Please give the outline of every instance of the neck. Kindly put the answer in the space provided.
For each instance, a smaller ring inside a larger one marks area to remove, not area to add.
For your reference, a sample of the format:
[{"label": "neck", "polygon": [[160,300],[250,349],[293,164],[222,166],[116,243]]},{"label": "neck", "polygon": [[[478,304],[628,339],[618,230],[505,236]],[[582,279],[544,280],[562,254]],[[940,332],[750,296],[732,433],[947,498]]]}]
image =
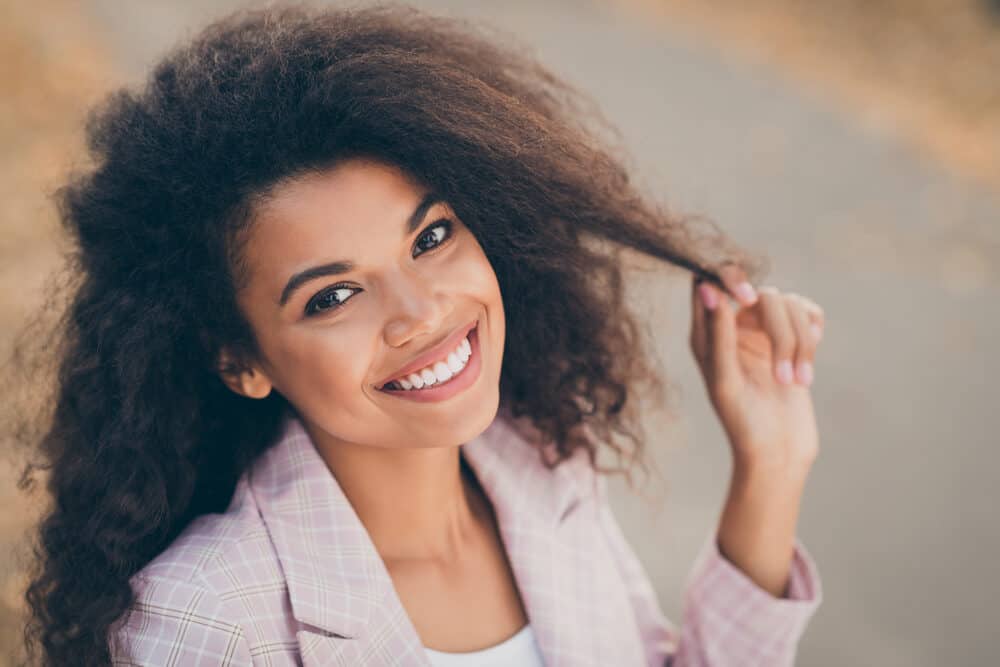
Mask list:
[{"label": "neck", "polygon": [[474,476],[461,459],[459,446],[413,449],[389,449],[339,442],[331,444],[314,438],[319,453],[330,469],[368,533],[381,557],[386,561],[422,561],[455,562],[477,533],[484,516],[479,488]]}]

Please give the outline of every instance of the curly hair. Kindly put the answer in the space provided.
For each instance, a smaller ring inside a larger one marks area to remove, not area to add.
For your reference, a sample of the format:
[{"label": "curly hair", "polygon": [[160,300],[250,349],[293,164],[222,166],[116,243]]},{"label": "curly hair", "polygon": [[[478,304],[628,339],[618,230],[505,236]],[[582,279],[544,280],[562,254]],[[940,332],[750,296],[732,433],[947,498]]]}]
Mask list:
[{"label": "curly hair", "polygon": [[49,408],[37,428],[18,431],[37,454],[20,480],[25,488],[44,473],[53,504],[37,530],[36,571],[26,593],[30,613],[25,642],[42,662],[60,665],[109,663],[108,630],[134,602],[129,580],[196,516],[225,509],[240,473],[274,440],[288,402],[275,391],[263,401],[237,396],[219,379],[218,354],[225,347],[250,360],[259,349],[234,297],[246,277],[242,249],[260,202],[281,183],[359,155],[394,163],[440,192],[479,240],[501,285],[508,330],[500,386],[501,402],[556,446],[555,466],[583,446],[596,470],[598,449],[617,452],[621,472],[644,460],[635,396],[663,402],[663,381],[624,296],[623,249],[672,264],[721,285],[717,270],[725,262],[737,263],[755,277],[761,265],[703,218],[675,216],[643,194],[631,180],[616,132],[585,95],[538,63],[523,43],[479,25],[393,4],[348,9],[283,6],[237,12],[217,21],[162,57],[142,86],[112,91],[86,118],[90,163],[75,170],[52,195],[72,244],[61,273],[71,289],[46,350],[56,380],[44,398]]}]

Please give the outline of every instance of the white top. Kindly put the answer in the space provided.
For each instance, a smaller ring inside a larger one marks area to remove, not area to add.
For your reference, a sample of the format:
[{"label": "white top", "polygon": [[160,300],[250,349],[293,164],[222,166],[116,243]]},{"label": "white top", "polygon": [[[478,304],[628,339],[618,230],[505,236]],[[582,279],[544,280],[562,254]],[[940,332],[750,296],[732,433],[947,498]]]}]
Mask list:
[{"label": "white top", "polygon": [[522,629],[508,639],[488,648],[470,652],[442,652],[425,647],[425,651],[432,665],[438,667],[545,667],[530,624],[526,624]]}]

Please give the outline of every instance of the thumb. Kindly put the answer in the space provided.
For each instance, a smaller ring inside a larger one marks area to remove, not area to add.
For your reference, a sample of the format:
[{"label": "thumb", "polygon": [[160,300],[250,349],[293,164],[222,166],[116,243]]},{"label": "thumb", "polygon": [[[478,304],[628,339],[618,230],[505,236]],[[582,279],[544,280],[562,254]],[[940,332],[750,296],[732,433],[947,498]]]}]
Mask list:
[{"label": "thumb", "polygon": [[737,380],[739,376],[739,369],[737,347],[736,307],[732,304],[730,296],[714,287],[717,297],[718,303],[717,307],[710,311],[710,339],[709,362],[715,382],[729,384]]}]

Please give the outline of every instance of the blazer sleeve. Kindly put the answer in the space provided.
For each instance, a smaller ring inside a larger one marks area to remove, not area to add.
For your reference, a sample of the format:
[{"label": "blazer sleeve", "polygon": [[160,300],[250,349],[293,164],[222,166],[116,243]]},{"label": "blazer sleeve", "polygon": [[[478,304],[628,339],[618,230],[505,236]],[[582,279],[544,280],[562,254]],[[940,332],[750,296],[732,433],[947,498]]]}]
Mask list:
[{"label": "blazer sleeve", "polygon": [[241,627],[223,620],[232,615],[226,613],[223,602],[211,591],[195,583],[170,579],[135,577],[132,584],[136,594],[136,600],[128,613],[112,627],[109,645],[113,665],[125,665],[138,667],[248,665],[252,663],[248,642]]},{"label": "blazer sleeve", "polygon": [[822,600],[822,586],[814,560],[796,537],[787,598],[777,598],[759,586],[720,553],[714,531],[705,542],[687,579],[680,628],[664,616],[655,591],[637,556],[626,540],[607,500],[606,481],[598,474],[598,512],[603,529],[626,586],[640,631],[648,666],[653,667],[780,667],[793,665],[798,643],[809,621]]}]

